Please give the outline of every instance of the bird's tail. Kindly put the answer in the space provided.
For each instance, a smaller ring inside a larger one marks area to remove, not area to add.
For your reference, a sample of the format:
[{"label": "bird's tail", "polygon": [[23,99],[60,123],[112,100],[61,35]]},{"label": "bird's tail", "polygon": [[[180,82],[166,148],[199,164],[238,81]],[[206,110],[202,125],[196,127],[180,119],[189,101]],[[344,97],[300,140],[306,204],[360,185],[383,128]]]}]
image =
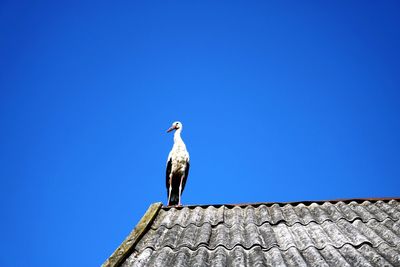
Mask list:
[{"label": "bird's tail", "polygon": [[172,192],[171,194],[170,201],[168,204],[170,206],[174,205],[178,205],[179,201],[179,197],[177,193]]}]

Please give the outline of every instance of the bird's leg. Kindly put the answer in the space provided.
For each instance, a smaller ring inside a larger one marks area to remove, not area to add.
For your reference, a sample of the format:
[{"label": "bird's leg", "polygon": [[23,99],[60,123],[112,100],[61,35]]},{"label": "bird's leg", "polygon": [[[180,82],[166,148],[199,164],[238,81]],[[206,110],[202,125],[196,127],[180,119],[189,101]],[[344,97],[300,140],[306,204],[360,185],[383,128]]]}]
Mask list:
[{"label": "bird's leg", "polygon": [[179,199],[178,206],[181,206],[181,200],[182,188],[182,184],[184,179],[184,175],[182,175],[180,180],[179,191]]},{"label": "bird's leg", "polygon": [[169,175],[169,187],[168,202],[168,206],[170,206],[170,201],[172,190],[172,175]]}]

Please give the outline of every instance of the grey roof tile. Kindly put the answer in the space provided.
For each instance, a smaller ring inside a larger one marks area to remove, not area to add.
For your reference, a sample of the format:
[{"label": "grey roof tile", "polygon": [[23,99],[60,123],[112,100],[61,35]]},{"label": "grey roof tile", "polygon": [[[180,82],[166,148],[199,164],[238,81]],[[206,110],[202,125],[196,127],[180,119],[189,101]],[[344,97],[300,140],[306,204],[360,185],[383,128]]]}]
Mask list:
[{"label": "grey roof tile", "polygon": [[272,247],[278,247],[283,250],[287,250],[291,247],[296,247],[302,250],[312,246],[321,249],[329,245],[336,247],[340,247],[346,244],[352,244],[356,246],[366,243],[376,246],[382,243],[386,243],[392,246],[400,243],[400,238],[398,234],[399,226],[390,219],[383,222],[379,222],[373,219],[365,223],[358,219],[352,222],[343,219],[336,222],[326,221],[320,224],[314,222],[304,225],[298,223],[291,226],[282,223],[275,225],[271,225],[267,223],[260,226],[252,223],[247,225],[241,224],[236,224],[230,227],[223,224],[219,224],[214,227],[207,223],[200,226],[191,224],[186,227],[176,225],[171,228],[162,226],[157,229],[150,229],[146,235],[142,238],[137,245],[138,250],[148,247],[155,249],[166,247],[174,248],[187,247],[191,249],[196,249],[202,245],[210,249],[214,249],[219,246],[223,246],[228,249],[232,249],[239,245],[245,248],[250,248],[256,245],[268,250]]},{"label": "grey roof tile", "polygon": [[282,205],[274,204],[270,206],[262,205],[257,207],[251,206],[242,207],[238,206],[230,207],[222,206],[218,207],[210,206],[206,208],[200,207],[191,208],[187,207],[180,209],[173,208],[161,210],[154,223],[151,228],[156,228],[163,226],[170,228],[174,225],[178,224],[184,227],[190,224],[194,224],[199,226],[204,223],[208,223],[215,225],[222,223],[231,226],[237,223],[243,223],[247,224],[252,223],[260,225],[266,222],[273,224],[284,222],[290,226],[296,223],[307,224],[313,221],[320,223],[327,220],[336,221],[343,219],[350,221],[360,219],[365,222],[373,218],[382,221],[388,218],[400,220],[400,208],[398,202],[394,201],[387,203],[380,201],[373,203],[366,201],[360,204],[353,202],[347,204],[341,201],[334,204],[326,202],[321,205],[316,203],[307,206],[303,204],[299,204],[294,206],[290,204]]},{"label": "grey roof tile", "polygon": [[262,204],[235,206],[230,205],[174,208],[162,208],[145,234],[138,242],[130,256],[122,263],[123,267],[140,266],[400,266],[400,205],[398,200],[372,200],[370,201],[350,201],[286,204]]},{"label": "grey roof tile", "polygon": [[382,244],[376,248],[376,251],[381,255],[389,262],[394,266],[400,266],[400,250],[399,246],[393,247],[384,243]]},{"label": "grey roof tile", "polygon": [[360,247],[359,252],[362,256],[364,258],[373,266],[390,266],[391,264],[381,255],[374,249],[369,246],[365,245],[364,245]]},{"label": "grey roof tile", "polygon": [[399,251],[392,247],[388,247],[383,244],[375,248],[365,244],[359,247],[355,247],[349,244],[347,244],[339,248],[328,246],[319,250],[314,247],[310,247],[304,250],[293,247],[286,250],[281,250],[275,247],[269,250],[264,250],[259,247],[254,247],[250,249],[246,249],[240,246],[230,250],[223,247],[219,247],[214,250],[208,250],[203,247],[196,250],[191,250],[187,248],[183,248],[179,250],[174,250],[168,247],[153,251],[149,249],[144,250],[141,254],[137,255],[132,254],[123,264],[122,267],[151,266],[177,266],[181,267],[186,266],[399,266]]}]

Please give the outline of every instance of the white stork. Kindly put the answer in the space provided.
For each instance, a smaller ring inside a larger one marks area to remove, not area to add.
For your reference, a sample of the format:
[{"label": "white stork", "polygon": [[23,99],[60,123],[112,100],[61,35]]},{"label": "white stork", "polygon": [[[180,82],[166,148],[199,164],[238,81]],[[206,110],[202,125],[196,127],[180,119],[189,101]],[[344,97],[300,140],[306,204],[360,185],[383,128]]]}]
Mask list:
[{"label": "white stork", "polygon": [[181,137],[182,126],[181,122],[178,121],[173,123],[171,127],[166,131],[169,132],[175,130],[174,137],[174,144],[169,154],[167,162],[166,171],[166,183],[168,199],[168,206],[175,205],[181,206],[181,196],[185,186],[189,171],[190,164],[189,163],[189,154],[183,141]]}]

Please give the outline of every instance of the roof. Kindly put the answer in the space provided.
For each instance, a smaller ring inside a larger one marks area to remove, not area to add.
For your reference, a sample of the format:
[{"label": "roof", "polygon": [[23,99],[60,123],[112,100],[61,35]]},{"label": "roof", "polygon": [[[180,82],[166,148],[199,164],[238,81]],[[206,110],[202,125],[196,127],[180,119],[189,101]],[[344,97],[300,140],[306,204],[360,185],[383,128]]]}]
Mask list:
[{"label": "roof", "polygon": [[178,208],[163,207],[161,203],[156,203],[151,206],[137,226],[123,243],[103,265],[104,267],[115,266],[129,267],[138,266],[400,266],[400,203],[398,198],[392,199],[375,199],[282,203],[265,203],[234,205],[219,205],[189,206]]}]

